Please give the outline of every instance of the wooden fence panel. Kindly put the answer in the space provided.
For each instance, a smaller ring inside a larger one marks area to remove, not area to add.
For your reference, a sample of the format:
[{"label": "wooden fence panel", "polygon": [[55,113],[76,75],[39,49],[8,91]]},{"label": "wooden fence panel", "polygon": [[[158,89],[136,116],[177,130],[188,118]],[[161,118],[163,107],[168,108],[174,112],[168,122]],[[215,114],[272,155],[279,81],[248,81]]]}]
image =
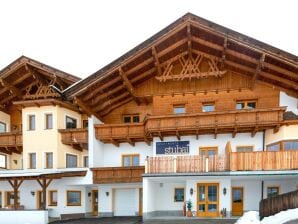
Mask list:
[{"label": "wooden fence panel", "polygon": [[262,219],[265,217],[270,216],[285,210],[290,209],[298,208],[298,190],[291,192],[276,196],[276,197],[269,198],[261,200],[259,206],[260,218]]}]

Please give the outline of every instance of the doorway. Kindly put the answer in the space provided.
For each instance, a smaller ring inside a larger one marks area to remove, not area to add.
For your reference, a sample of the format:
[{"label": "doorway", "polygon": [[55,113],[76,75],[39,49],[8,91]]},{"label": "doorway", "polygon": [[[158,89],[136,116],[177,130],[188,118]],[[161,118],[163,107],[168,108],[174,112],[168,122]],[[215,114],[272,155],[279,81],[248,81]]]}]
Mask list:
[{"label": "doorway", "polygon": [[217,183],[200,183],[198,184],[197,185],[197,215],[200,217],[214,217],[218,216],[219,212],[219,184]]},{"label": "doorway", "polygon": [[92,215],[94,216],[98,216],[98,190],[92,190]]},{"label": "doorway", "polygon": [[243,187],[233,187],[232,190],[232,216],[242,216],[243,214]]},{"label": "doorway", "polygon": [[37,191],[37,209],[42,209],[43,203],[43,195],[42,191]]}]

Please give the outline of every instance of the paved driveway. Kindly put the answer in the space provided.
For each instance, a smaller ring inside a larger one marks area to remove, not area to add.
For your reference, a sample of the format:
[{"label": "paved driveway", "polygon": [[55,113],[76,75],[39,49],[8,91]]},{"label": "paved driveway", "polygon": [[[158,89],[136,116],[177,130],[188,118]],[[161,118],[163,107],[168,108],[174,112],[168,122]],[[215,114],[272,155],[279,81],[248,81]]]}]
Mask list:
[{"label": "paved driveway", "polygon": [[[63,221],[59,221],[51,222],[51,224],[142,224],[142,218],[140,217],[115,217],[111,218],[87,218],[75,220]],[[186,224],[184,223],[191,224],[234,224],[236,220],[220,219],[211,219],[207,220],[197,219],[185,219],[181,220],[166,220],[168,221],[162,220],[157,220],[145,221],[144,224]]]}]

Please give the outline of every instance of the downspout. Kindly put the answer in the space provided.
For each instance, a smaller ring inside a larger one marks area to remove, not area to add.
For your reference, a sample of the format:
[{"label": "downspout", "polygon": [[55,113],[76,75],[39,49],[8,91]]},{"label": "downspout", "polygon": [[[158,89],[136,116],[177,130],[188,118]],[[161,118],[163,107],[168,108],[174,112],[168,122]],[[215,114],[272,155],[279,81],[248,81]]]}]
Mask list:
[{"label": "downspout", "polygon": [[[265,199],[264,198],[264,182],[262,179],[261,186],[261,200]],[[262,151],[265,151],[265,130],[263,130],[263,134],[262,145]]]}]

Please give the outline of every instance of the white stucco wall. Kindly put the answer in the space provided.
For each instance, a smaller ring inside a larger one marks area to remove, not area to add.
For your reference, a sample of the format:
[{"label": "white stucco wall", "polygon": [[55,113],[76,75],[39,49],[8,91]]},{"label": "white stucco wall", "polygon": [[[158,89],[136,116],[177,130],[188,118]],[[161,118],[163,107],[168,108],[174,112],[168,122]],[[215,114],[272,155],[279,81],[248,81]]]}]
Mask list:
[{"label": "white stucco wall", "polygon": [[10,224],[47,224],[48,222],[48,211],[41,210],[31,211],[23,211],[21,210],[17,211],[13,211],[9,210],[11,211],[0,211],[0,217],[1,223]]},{"label": "white stucco wall", "polygon": [[296,190],[297,190],[298,184],[298,179],[290,179],[288,180],[268,180],[264,181],[264,198],[267,198],[267,187],[279,187],[279,194],[282,194]]},{"label": "white stucco wall", "polygon": [[280,92],[280,96],[279,103],[280,106],[287,106],[287,111],[291,111],[298,115],[298,99],[288,95],[284,92]]},{"label": "white stucco wall", "polygon": [[[190,155],[198,155],[199,153],[199,148],[202,147],[218,147],[218,153],[220,154],[224,154],[225,152],[225,148],[228,141],[230,141],[232,149],[232,151],[236,151],[236,147],[239,146],[254,146],[254,151],[262,151],[263,139],[263,134],[262,132],[258,132],[254,137],[251,137],[251,133],[240,133],[235,136],[233,139],[231,134],[219,134],[215,140],[214,135],[200,135],[198,141],[195,136],[183,136],[181,137],[181,141],[190,141],[190,146],[189,144],[190,150]],[[156,155],[156,142],[160,142],[160,139],[156,136],[153,141],[153,154]],[[165,136],[164,141],[178,141],[176,137],[166,137]]]}]

